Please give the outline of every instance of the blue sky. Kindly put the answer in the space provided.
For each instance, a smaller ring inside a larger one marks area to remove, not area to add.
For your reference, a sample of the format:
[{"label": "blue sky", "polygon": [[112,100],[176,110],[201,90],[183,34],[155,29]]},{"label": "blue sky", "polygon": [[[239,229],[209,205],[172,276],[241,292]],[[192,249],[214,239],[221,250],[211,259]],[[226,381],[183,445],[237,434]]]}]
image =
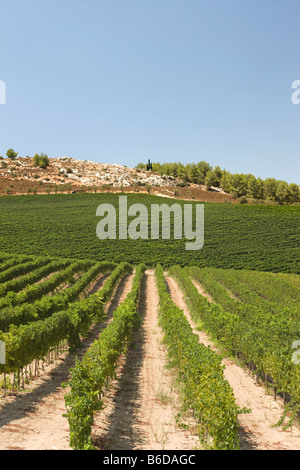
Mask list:
[{"label": "blue sky", "polygon": [[22,156],[43,152],[50,157],[66,156],[108,163],[117,163],[133,166],[142,161],[178,161],[185,163],[204,160],[233,172],[252,173],[263,178],[270,177],[300,184],[300,106],[292,103],[292,82],[300,79],[299,29],[300,0],[50,0],[0,0],[1,27],[0,32],[0,79],[6,83],[6,105],[0,105],[0,155],[5,155],[8,148],[13,148]]}]

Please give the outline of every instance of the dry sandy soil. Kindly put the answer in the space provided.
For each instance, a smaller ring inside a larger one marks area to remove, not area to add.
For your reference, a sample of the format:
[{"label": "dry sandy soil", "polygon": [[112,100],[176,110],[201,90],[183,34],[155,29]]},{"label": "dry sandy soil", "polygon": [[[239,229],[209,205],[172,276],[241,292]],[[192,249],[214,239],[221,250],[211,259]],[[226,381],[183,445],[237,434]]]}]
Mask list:
[{"label": "dry sandy soil", "polygon": [[151,194],[161,196],[175,198],[174,192],[176,189],[176,199],[191,200],[207,202],[225,202],[238,203],[237,199],[230,195],[225,193],[218,188],[212,188],[208,190],[202,185],[190,184],[184,188],[177,185],[181,182],[170,176],[161,176],[157,173],[127,167],[122,165],[98,163],[89,161],[83,161],[72,158],[51,158],[49,167],[42,169],[35,166],[32,157],[19,157],[14,160],[6,159],[0,160],[0,195],[16,195],[32,193],[43,194],[58,192],[70,193],[71,191],[82,192],[106,192],[117,193],[121,192],[121,188],[124,193],[147,193],[147,185],[151,186]]},{"label": "dry sandy soil", "polygon": [[[162,340],[162,332],[158,324],[158,296],[153,271],[147,271],[141,290],[141,299],[139,307],[143,322],[142,328],[136,333],[128,351],[120,360],[116,381],[112,381],[104,402],[105,408],[95,415],[92,437],[94,446],[99,450],[185,450],[200,449],[199,441],[195,434],[192,420],[189,416],[190,430],[177,426],[175,417],[179,410],[180,396],[171,371],[166,368],[166,353]],[[70,450],[68,422],[62,415],[65,411],[64,395],[67,391],[60,386],[68,380],[70,369],[74,363],[74,356],[69,356],[66,352],[56,363],[46,367],[43,373],[26,387],[26,390],[0,400],[0,450],[8,449],[45,450],[50,449]],[[241,368],[225,357],[225,375],[233,389],[237,404],[241,407],[251,408],[252,413],[240,416],[240,444],[242,450],[258,449],[259,450],[300,449],[300,429],[295,427],[288,431],[271,427],[280,417],[282,409],[280,401],[276,401]],[[107,316],[104,322],[96,325],[90,335],[83,343],[81,355],[111,319],[113,311],[125,297],[131,286],[133,275],[128,275],[117,287],[111,302],[107,308]],[[182,293],[174,279],[166,275],[167,284],[174,302],[183,310],[200,341],[216,350],[207,334],[197,331],[192,321]],[[100,281],[93,291],[102,286]]]},{"label": "dry sandy soil", "polygon": [[179,399],[178,394],[174,386],[172,374],[166,368],[166,354],[162,341],[162,332],[158,324],[158,296],[153,272],[149,270],[142,286],[141,295],[140,312],[143,319],[143,326],[136,334],[127,356],[119,367],[119,379],[115,381],[105,402],[106,408],[95,417],[94,431],[92,436],[94,445],[99,449],[114,450],[191,450],[199,447],[199,441],[193,432],[180,428],[176,424],[175,417],[179,410],[178,405]]},{"label": "dry sandy soil", "polygon": [[[240,432],[240,445],[242,450],[300,450],[300,428],[295,426],[288,430],[284,431],[280,428],[271,427],[282,417],[283,407],[280,399],[275,400],[272,396],[267,394],[264,388],[256,382],[254,378],[250,375],[241,367],[228,358],[224,358],[223,363],[225,367],[224,373],[225,377],[231,386],[233,390],[237,405],[251,409],[251,413],[243,414],[239,416]],[[217,352],[219,352],[207,334],[197,330],[195,323],[192,320],[183,295],[177,283],[172,277],[166,276],[167,284],[173,300],[185,313],[193,329],[194,333],[199,336],[199,341]],[[205,291],[199,282],[193,281],[201,294],[206,296],[211,303],[213,300]]]},{"label": "dry sandy soil", "polygon": [[[70,369],[74,364],[75,356],[65,353],[53,364],[45,368],[40,377],[36,378],[27,386],[25,392],[19,392],[14,396],[8,396],[0,400],[0,450],[72,450],[69,446],[69,431],[67,419],[62,416],[65,411],[64,395],[68,390],[61,387],[62,383],[67,382],[69,375]],[[111,319],[113,312],[119,303],[123,301],[131,286],[133,274],[124,278],[116,289],[112,300],[107,306],[107,316],[104,322],[96,325],[87,339],[83,341],[83,347],[78,356],[82,355],[92,342]],[[107,276],[103,276],[91,289],[90,294],[101,288]]]},{"label": "dry sandy soil", "polygon": [[[153,273],[147,273],[141,292],[140,312],[143,318],[143,326],[137,333],[127,355],[121,358],[117,379],[112,382],[105,401],[105,409],[96,415],[93,430],[93,443],[97,449],[110,449],[114,450],[133,449],[141,450],[146,449],[192,449],[199,448],[198,438],[192,432],[178,427],[175,421],[175,416],[178,411],[178,396],[174,387],[171,373],[165,368],[166,358],[162,342],[162,333],[157,323],[158,319],[157,313],[158,297]],[[0,401],[0,450],[10,449],[15,450],[71,450],[69,446],[69,432],[67,419],[62,416],[65,411],[64,395],[66,391],[60,384],[67,381],[70,369],[74,363],[74,357],[65,354],[53,365],[45,368],[44,372],[28,386],[26,392],[19,392],[14,396],[8,396]],[[130,290],[133,274],[121,282],[116,291],[111,304],[109,304],[106,322],[96,326],[93,332],[84,343],[83,353],[111,318],[113,311]]]}]

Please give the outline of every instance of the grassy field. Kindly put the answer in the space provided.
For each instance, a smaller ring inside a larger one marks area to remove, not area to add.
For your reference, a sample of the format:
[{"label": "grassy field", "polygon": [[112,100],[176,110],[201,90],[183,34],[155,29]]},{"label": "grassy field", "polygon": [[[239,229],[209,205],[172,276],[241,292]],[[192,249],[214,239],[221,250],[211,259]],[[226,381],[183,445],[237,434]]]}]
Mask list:
[{"label": "grassy field", "polygon": [[[208,266],[220,268],[229,268],[281,272],[300,273],[300,206],[241,205],[212,203],[205,203],[205,238],[204,247],[197,251],[185,251],[185,240],[150,240],[100,240],[96,235],[96,228],[100,219],[96,215],[96,208],[103,203],[110,203],[118,207],[119,194],[67,194],[11,196],[1,197],[0,226],[0,241],[1,251],[22,254],[47,255],[56,257],[89,258],[96,260],[107,260],[118,262],[125,260],[129,263],[136,264],[143,262],[148,266],[154,266],[159,263],[166,267],[176,264],[183,266],[188,265],[203,267]],[[142,194],[130,194],[128,198],[128,206],[135,203],[146,204],[150,215],[150,204],[172,204],[176,202],[182,205],[186,202]]]}]

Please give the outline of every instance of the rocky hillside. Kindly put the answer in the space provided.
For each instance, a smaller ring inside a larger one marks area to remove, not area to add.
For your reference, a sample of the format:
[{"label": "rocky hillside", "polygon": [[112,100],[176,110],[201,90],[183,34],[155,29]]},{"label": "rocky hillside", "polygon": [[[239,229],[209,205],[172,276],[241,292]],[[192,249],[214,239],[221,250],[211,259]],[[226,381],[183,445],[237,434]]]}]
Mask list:
[{"label": "rocky hillside", "polygon": [[235,202],[232,197],[217,188],[207,191],[204,186],[192,184],[187,185],[173,177],[139,169],[130,168],[123,165],[99,163],[91,161],[84,161],[69,157],[49,158],[50,165],[45,168],[41,168],[35,164],[32,157],[18,157],[14,159],[5,158],[0,160],[0,194],[5,195],[27,194],[34,193],[73,192],[91,191],[98,192],[106,191],[117,192],[144,192],[183,199],[191,199],[216,202],[230,201]]}]

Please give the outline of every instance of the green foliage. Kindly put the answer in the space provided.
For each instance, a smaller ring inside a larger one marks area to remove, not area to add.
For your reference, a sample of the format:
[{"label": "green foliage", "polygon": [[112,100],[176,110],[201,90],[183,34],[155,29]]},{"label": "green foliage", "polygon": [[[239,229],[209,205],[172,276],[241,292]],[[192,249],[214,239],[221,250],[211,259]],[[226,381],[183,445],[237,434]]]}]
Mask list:
[{"label": "green foliage", "polygon": [[[45,281],[39,285],[34,285],[25,290],[24,294],[21,293],[12,297],[8,295],[10,302],[9,306],[3,308],[0,312],[0,329],[6,332],[11,324],[18,325],[46,318],[56,311],[62,310],[68,307],[71,308],[87,286],[101,273],[109,273],[116,267],[116,263],[105,262],[93,263],[89,269],[91,263],[88,259],[87,261],[80,261],[54,276],[50,279]],[[74,273],[76,269],[88,269],[75,283],[58,294],[50,296],[41,296],[51,290],[55,291],[55,288],[64,280]],[[31,302],[27,302],[16,305],[16,302],[23,298],[23,295],[30,296]],[[117,272],[114,272],[113,278],[117,276]]]},{"label": "green foliage", "polygon": [[[280,299],[280,295],[277,291],[279,281],[272,274],[264,273],[255,273],[244,271],[235,272],[231,270],[203,269],[192,267],[183,269],[177,266],[170,268],[170,273],[177,279],[185,294],[189,306],[194,319],[200,319],[204,329],[220,342],[229,354],[237,357],[243,362],[263,380],[270,382],[275,395],[281,393],[287,405],[289,412],[296,416],[300,408],[300,372],[299,365],[292,363],[292,343],[299,338],[300,325],[299,308],[299,301],[300,289],[292,285],[287,288],[287,283],[280,288],[286,299]],[[200,294],[192,282],[192,278],[197,279],[214,299],[214,303],[209,303],[207,299]],[[261,297],[262,291],[267,298]]]},{"label": "green foliage", "polygon": [[13,160],[17,157],[18,153],[16,152],[12,149],[8,149],[6,153],[7,157]]},{"label": "green foliage", "polygon": [[[169,175],[183,180],[188,183],[205,184],[208,190],[211,187],[220,187],[226,192],[230,193],[238,198],[243,196],[259,200],[277,201],[280,204],[291,204],[300,202],[300,193],[299,186],[294,183],[291,184],[271,178],[262,179],[251,174],[247,174],[231,173],[227,170],[223,170],[218,166],[213,167],[207,162],[202,161],[196,164],[191,162],[185,165],[181,163],[153,163],[153,171],[157,172],[161,175]],[[146,164],[138,163],[137,168],[146,168]]]},{"label": "green foliage", "polygon": [[[6,282],[0,284],[0,297],[2,297],[0,300],[0,309],[7,304],[16,305],[17,303],[21,303],[29,300],[28,294],[29,290],[35,287],[29,285],[38,281],[47,276],[56,270],[61,269],[67,266],[72,262],[69,260],[58,260],[56,261],[52,261],[33,270],[29,273],[15,278]],[[19,294],[19,298],[16,294],[14,296],[14,303],[12,303],[12,296],[8,302],[7,299],[7,293],[18,293],[22,288],[24,290]],[[27,285],[29,287],[26,289]]]},{"label": "green foliage", "polygon": [[223,172],[220,167],[219,168],[218,166],[213,169],[209,169],[207,173],[206,174],[204,182],[207,188],[214,187],[220,187],[221,180],[223,175]]},{"label": "green foliage", "polygon": [[98,339],[94,341],[92,345],[81,360],[78,360],[71,372],[71,378],[68,384],[70,390],[65,396],[65,400],[67,412],[65,416],[68,418],[70,430],[70,445],[75,450],[86,450],[92,448],[91,437],[91,429],[93,422],[93,416],[95,412],[101,410],[103,405],[102,398],[105,386],[109,378],[113,378],[117,366],[117,362],[121,354],[125,351],[134,331],[140,324],[141,319],[137,311],[137,305],[139,298],[140,283],[146,267],[142,264],[137,267],[134,278],[131,290],[122,304],[114,311],[113,320],[103,331]]},{"label": "green foliage", "polygon": [[[284,398],[286,406],[278,426],[288,418],[287,427],[291,425],[300,408],[300,367],[292,359],[294,341],[299,339],[300,323],[299,307],[300,297],[300,276],[295,274],[265,272],[207,267],[172,265],[168,273],[176,279],[185,296],[191,315],[195,322],[200,320],[203,327],[229,355],[235,356],[270,387]],[[87,334],[92,324],[103,319],[106,305],[122,277],[133,272],[133,265],[123,261],[118,264],[112,261],[97,261],[93,259],[53,258],[46,256],[37,257],[0,252],[0,340],[4,341],[6,349],[6,364],[0,365],[0,373],[16,372],[36,359],[42,359],[63,340],[67,340],[72,353],[81,347],[81,337]],[[183,385],[184,410],[192,409],[197,422],[200,440],[213,449],[238,449],[237,420],[238,414],[245,411],[237,407],[230,386],[224,378],[221,356],[199,342],[182,311],[173,303],[166,287],[163,267],[158,263],[155,271],[160,303],[160,324],[163,328],[170,366],[175,368]],[[124,302],[115,310],[112,321],[72,370],[69,393],[65,396],[70,432],[70,444],[75,449],[92,449],[91,432],[94,413],[102,408],[102,400],[108,379],[114,376],[119,356],[126,351],[133,333],[142,323],[137,310],[141,282],[146,268],[146,264],[139,264],[136,268],[132,287]],[[87,296],[86,289],[103,274],[109,274],[101,290]],[[192,279],[200,282],[213,299],[212,304],[198,291]],[[70,286],[58,293],[54,290],[64,282],[70,282]],[[74,281],[74,274],[80,276]]]},{"label": "green foliage", "polygon": [[49,159],[47,155],[43,153],[40,154],[36,153],[33,158],[34,164],[39,167],[42,168],[46,168],[50,163]]},{"label": "green foliage", "polygon": [[[1,197],[0,227],[0,242],[2,250],[15,254],[40,255],[65,258],[84,259],[88,258],[100,261],[108,260],[118,263],[125,260],[134,265],[143,262],[152,268],[159,263],[166,267],[176,264],[185,265],[210,266],[224,268],[247,269],[265,271],[300,273],[300,255],[299,239],[300,233],[300,206],[280,206],[204,203],[204,219],[205,229],[204,246],[201,250],[189,251],[185,250],[185,239],[174,240],[172,229],[170,240],[152,240],[150,236],[148,240],[133,240],[129,238],[125,240],[99,240],[96,235],[96,228],[100,219],[96,216],[97,207],[105,202],[111,204],[116,208],[118,228],[118,215],[119,195],[106,193],[90,194],[59,194],[28,196]],[[152,204],[174,204],[174,200],[145,194],[128,194],[128,206],[137,203],[144,203],[150,215]],[[186,201],[176,200],[183,208]]]},{"label": "green foliage", "polygon": [[6,364],[0,366],[0,373],[17,371],[20,368],[25,366],[34,360],[43,358],[52,348],[58,345],[60,341],[68,339],[71,352],[80,346],[80,335],[86,334],[92,323],[96,318],[99,322],[104,314],[104,305],[109,299],[117,282],[126,274],[132,271],[132,266],[125,262],[123,262],[115,268],[101,290],[82,300],[76,302],[67,306],[65,310],[56,311],[51,315],[45,318],[19,325],[11,324],[6,332],[0,333],[0,339],[5,343],[6,351]]},{"label": "green foliage", "polygon": [[238,428],[237,416],[241,411],[236,404],[231,387],[224,377],[221,361],[222,358],[213,351],[202,344],[193,332],[185,315],[172,301],[166,287],[162,265],[157,265],[155,272],[160,300],[160,323],[164,331],[164,341],[167,345],[170,365],[178,371],[180,381],[184,383],[183,389],[185,409],[193,409],[198,425],[199,436],[210,448],[218,450],[230,450],[239,449]]},{"label": "green foliage", "polygon": [[[50,262],[52,260],[48,257],[41,256],[34,259],[26,262],[22,262],[19,264],[14,265],[5,270],[0,273],[0,285],[9,281],[17,277],[25,274],[36,268],[39,268],[44,265]],[[0,287],[0,295],[3,295],[6,291],[5,287],[2,286],[2,291]]]}]

